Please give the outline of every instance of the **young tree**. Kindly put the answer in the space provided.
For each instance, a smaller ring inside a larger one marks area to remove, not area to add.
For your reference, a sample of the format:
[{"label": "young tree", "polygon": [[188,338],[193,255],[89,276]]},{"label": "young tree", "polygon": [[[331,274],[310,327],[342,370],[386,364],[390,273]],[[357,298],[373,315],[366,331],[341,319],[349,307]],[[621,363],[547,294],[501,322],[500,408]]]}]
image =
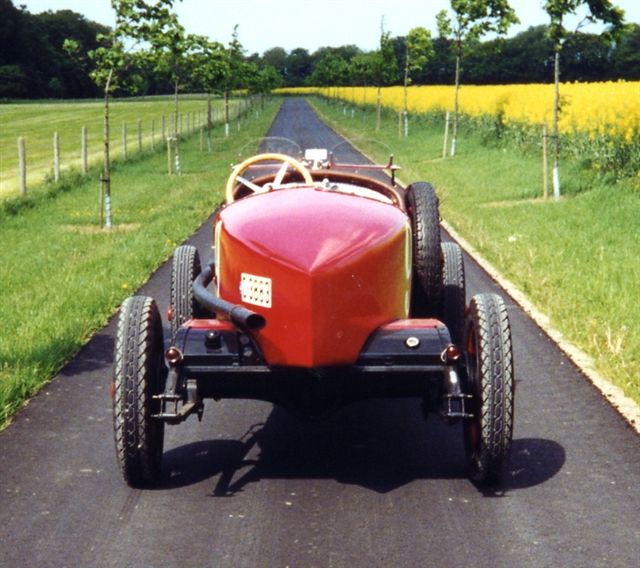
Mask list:
[{"label": "young tree", "polygon": [[444,38],[449,38],[453,41],[456,59],[455,72],[454,113],[451,149],[451,156],[455,155],[456,151],[457,140],[461,62],[467,45],[472,42],[477,41],[480,37],[489,32],[504,34],[511,25],[519,21],[507,0],[450,0],[452,17],[449,16],[446,10],[440,11],[436,17],[439,35]]},{"label": "young tree", "polygon": [[577,27],[580,28],[587,24],[599,21],[610,25],[609,34],[616,34],[622,30],[624,23],[624,12],[615,6],[608,0],[546,0],[544,8],[550,18],[549,34],[554,44],[554,105],[552,130],[554,153],[553,180],[554,196],[557,201],[560,197],[559,160],[559,139],[558,124],[560,109],[560,91],[559,87],[560,75],[560,52],[569,32],[565,27],[565,18],[570,15],[575,14],[579,7],[588,6],[589,13]]},{"label": "young tree", "polygon": [[[373,84],[375,71],[374,69],[375,63],[374,61],[375,57],[374,53],[369,52],[367,53],[361,53],[353,57],[349,65],[349,75],[353,85],[361,85],[363,88],[363,104],[366,104],[366,97],[367,87]],[[355,95],[353,101],[355,104]]]},{"label": "young tree", "polygon": [[[103,89],[104,98],[103,143],[103,168],[101,178],[101,226],[104,213],[104,225],[108,228],[112,227],[111,169],[109,139],[110,135],[109,104],[111,95],[119,84],[119,74],[141,53],[134,50],[138,45],[145,42],[152,44],[164,33],[167,26],[173,21],[171,11],[173,0],[159,0],[153,3],[142,0],[111,0],[111,4],[116,16],[115,28],[107,34],[98,34],[97,39],[102,45],[89,53],[94,65],[91,76],[95,83]],[[74,40],[65,40],[65,49],[70,53],[79,53],[79,43]]]},{"label": "young tree", "polygon": [[196,78],[196,83],[204,89],[208,96],[207,115],[207,136],[209,153],[212,148],[211,134],[212,124],[212,93],[223,93],[230,73],[229,60],[224,46],[218,42],[212,42],[203,36],[195,36],[193,50],[190,55],[191,67],[193,71],[192,76]]},{"label": "young tree", "polygon": [[150,44],[150,49],[147,53],[154,65],[156,71],[168,75],[173,85],[174,95],[174,128],[176,171],[180,175],[179,133],[179,121],[180,117],[179,106],[179,93],[180,83],[186,78],[191,61],[189,55],[197,46],[197,36],[187,34],[185,29],[178,21],[177,16],[173,13],[169,13],[164,23],[164,32],[152,38]]},{"label": "young tree", "polygon": [[411,74],[422,69],[433,55],[434,51],[430,33],[428,30],[422,27],[417,27],[410,30],[405,40],[404,90],[404,130],[405,136],[408,136],[408,86],[411,81]]},{"label": "young tree", "polygon": [[376,131],[380,130],[382,98],[381,91],[382,87],[387,85],[397,79],[398,73],[397,61],[395,55],[393,42],[390,37],[390,33],[384,31],[384,22],[382,22],[379,49],[374,54],[372,58],[372,66],[374,81],[377,88],[376,103],[377,107],[376,112]]},{"label": "young tree", "polygon": [[260,95],[261,107],[264,107],[264,102],[265,96],[270,94],[272,90],[284,86],[284,80],[282,74],[274,67],[270,65],[264,65],[260,67],[255,66],[251,72],[251,78],[248,87],[250,93]]},{"label": "young tree", "polygon": [[325,55],[317,62],[313,71],[308,80],[311,85],[318,86],[325,86],[330,87],[335,86],[344,85],[348,78],[349,66],[346,60],[336,54],[330,52]]},{"label": "young tree", "polygon": [[249,70],[244,55],[244,49],[238,38],[238,25],[235,24],[231,40],[226,51],[229,71],[225,81],[223,90],[224,94],[225,130],[225,136],[229,134],[229,96],[232,91],[246,87],[249,76]]}]

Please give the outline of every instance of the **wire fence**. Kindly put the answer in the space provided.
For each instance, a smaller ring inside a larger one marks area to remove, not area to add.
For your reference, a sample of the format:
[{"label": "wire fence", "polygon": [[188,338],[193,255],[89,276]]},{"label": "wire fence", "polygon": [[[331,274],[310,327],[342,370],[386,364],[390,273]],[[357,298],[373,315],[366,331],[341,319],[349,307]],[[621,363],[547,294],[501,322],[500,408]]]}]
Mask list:
[{"label": "wire fence", "polygon": [[[39,190],[46,182],[57,182],[70,172],[87,173],[92,166],[102,163],[104,152],[104,110],[101,101],[87,103],[76,103],[4,105],[0,108],[0,123],[2,127],[0,137],[0,199],[22,195]],[[179,104],[185,110],[180,112],[161,112],[173,106],[171,100],[117,102],[110,104],[110,127],[109,138],[110,156],[112,160],[127,160],[143,152],[166,148],[168,140],[184,137],[206,129],[209,122],[209,108],[206,98],[195,99],[190,98]],[[230,131],[223,102],[217,99],[211,107],[211,124],[213,128],[224,128],[220,135],[228,135]],[[254,101],[248,98],[231,100],[229,106],[229,121],[237,121],[251,107]]]}]

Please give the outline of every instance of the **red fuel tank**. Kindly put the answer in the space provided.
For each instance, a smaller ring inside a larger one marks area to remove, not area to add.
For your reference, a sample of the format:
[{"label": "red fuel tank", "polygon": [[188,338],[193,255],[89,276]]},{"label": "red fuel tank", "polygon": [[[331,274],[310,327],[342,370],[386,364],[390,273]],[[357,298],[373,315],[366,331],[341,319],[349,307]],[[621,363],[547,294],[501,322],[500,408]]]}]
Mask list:
[{"label": "red fuel tank", "polygon": [[255,335],[268,364],[311,368],[354,364],[368,336],[379,326],[408,316],[411,261],[411,231],[407,216],[395,206],[367,198],[314,188],[291,188],[244,198],[224,208],[219,215],[215,231],[218,293],[225,300],[244,305],[265,317],[267,325]]}]

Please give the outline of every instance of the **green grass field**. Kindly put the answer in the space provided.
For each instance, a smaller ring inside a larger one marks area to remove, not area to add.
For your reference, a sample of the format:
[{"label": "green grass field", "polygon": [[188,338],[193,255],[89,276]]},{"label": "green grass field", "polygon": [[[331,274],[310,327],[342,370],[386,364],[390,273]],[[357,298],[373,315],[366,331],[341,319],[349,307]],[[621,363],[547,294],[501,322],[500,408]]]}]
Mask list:
[{"label": "green grass field", "polygon": [[313,104],[335,128],[384,160],[389,157],[379,152],[381,141],[394,151],[397,163],[403,167],[399,174],[403,181],[428,180],[435,184],[440,198],[442,216],[508,278],[517,285],[569,340],[593,357],[599,371],[624,390],[626,394],[640,403],[640,305],[638,299],[640,277],[640,178],[629,178],[616,184],[609,184],[566,159],[561,164],[561,178],[566,195],[558,202],[542,200],[542,177],[541,157],[536,151],[524,153],[511,147],[483,143],[483,135],[462,129],[458,143],[458,156],[442,160],[443,131],[422,120],[412,119],[409,138],[399,138],[397,114],[386,113],[380,133],[375,131],[375,113],[358,110],[353,117],[340,106],[318,100]]},{"label": "green grass field", "polygon": [[[19,190],[19,171],[17,141],[20,136],[25,138],[27,162],[27,192],[37,192],[45,179],[53,173],[53,132],[58,132],[60,140],[61,176],[70,169],[81,170],[81,147],[82,127],[87,127],[89,165],[101,162],[103,149],[103,100],[90,101],[0,104],[0,199],[15,196]],[[127,153],[129,157],[137,152],[138,138],[138,120],[141,121],[142,149],[160,144],[162,131],[162,117],[165,116],[165,132],[169,132],[173,124],[174,102],[171,97],[151,97],[147,99],[114,99],[110,105],[110,144],[112,159],[121,159],[124,153],[123,134],[123,122],[126,126]],[[179,110],[183,120],[178,122],[182,133],[194,128],[197,120],[201,123],[206,120],[207,100],[205,96],[180,96]],[[223,102],[215,99],[213,107],[214,122],[221,123]],[[238,102],[232,101],[231,111],[234,118],[237,112]]]},{"label": "green grass field", "polygon": [[50,379],[93,333],[105,324],[125,297],[135,291],[184,239],[191,235],[222,200],[224,184],[229,173],[229,164],[237,160],[238,150],[262,137],[273,120],[279,104],[272,102],[261,112],[256,108],[243,123],[241,131],[233,129],[230,138],[214,138],[214,152],[201,151],[198,135],[182,141],[183,176],[167,176],[166,154],[160,151],[116,166],[112,176],[114,229],[110,231],[98,229],[98,184],[93,180],[58,191],[52,199],[35,200],[32,207],[22,208],[16,215],[0,208],[0,429],[17,407]]}]

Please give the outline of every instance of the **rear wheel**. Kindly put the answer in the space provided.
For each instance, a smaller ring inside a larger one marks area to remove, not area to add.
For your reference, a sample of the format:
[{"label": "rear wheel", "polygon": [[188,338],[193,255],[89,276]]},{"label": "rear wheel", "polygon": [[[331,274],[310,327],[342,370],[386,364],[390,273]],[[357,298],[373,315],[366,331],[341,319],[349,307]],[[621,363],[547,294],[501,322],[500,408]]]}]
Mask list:
[{"label": "rear wheel", "polygon": [[201,308],[194,296],[192,285],[193,281],[201,273],[201,264],[197,248],[191,245],[181,245],[175,251],[172,264],[171,287],[171,329],[172,341],[174,341],[178,328],[185,322],[201,315]]},{"label": "rear wheel", "polygon": [[467,376],[467,392],[472,395],[471,408],[474,417],[465,423],[465,443],[471,478],[480,484],[495,484],[499,482],[509,454],[512,438],[514,397],[513,359],[510,327],[506,308],[501,298],[494,294],[480,294],[472,298],[466,322]]},{"label": "rear wheel", "polygon": [[163,356],[163,342],[161,318],[156,303],[152,298],[141,296],[127,298],[121,307],[116,340],[115,356],[113,413],[116,454],[124,478],[131,487],[139,487],[152,484],[159,478],[164,436],[164,422],[151,417],[159,411],[159,402],[152,397],[163,392],[166,374]]},{"label": "rear wheel", "polygon": [[442,276],[443,264],[439,220],[439,207],[438,200],[435,190],[431,184],[424,182],[416,182],[407,186],[405,199],[408,213],[411,220],[413,237],[413,263],[414,275],[412,301],[412,315],[417,316],[427,316],[436,315],[442,289]]},{"label": "rear wheel", "polygon": [[464,334],[466,293],[464,263],[461,249],[458,244],[451,242],[442,242],[442,249],[444,262],[443,267],[443,277],[442,298],[440,308],[440,317],[447,326],[451,336],[452,342],[458,345],[462,345]]}]

